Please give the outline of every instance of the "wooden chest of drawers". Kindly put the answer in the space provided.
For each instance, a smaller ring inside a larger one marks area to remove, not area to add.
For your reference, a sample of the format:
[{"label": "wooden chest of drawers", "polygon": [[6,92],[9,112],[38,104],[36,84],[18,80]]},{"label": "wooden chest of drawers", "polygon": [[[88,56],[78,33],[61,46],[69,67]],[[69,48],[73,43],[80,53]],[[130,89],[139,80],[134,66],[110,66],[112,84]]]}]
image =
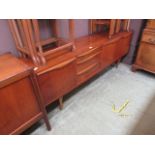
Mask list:
[{"label": "wooden chest of drawers", "polygon": [[138,69],[140,69],[145,70],[150,72],[155,73],[155,29],[146,29],[148,28],[144,29],[140,44],[137,55],[136,60],[132,67],[133,72],[134,71]]},{"label": "wooden chest of drawers", "polygon": [[10,54],[7,54],[0,56],[0,134],[19,134],[31,125],[43,117],[45,121],[48,128],[50,130],[50,126],[47,117],[46,113],[45,108],[43,105],[43,101],[38,88],[36,78],[32,68],[31,68],[18,59],[14,57]]}]

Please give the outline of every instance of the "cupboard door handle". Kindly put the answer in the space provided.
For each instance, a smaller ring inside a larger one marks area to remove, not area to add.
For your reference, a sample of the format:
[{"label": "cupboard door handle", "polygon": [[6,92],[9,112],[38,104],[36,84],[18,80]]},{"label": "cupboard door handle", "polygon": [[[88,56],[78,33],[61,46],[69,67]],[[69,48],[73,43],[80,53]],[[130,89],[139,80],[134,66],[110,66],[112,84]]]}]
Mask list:
[{"label": "cupboard door handle", "polygon": [[151,38],[147,39],[151,42],[152,42],[152,39]]},{"label": "cupboard door handle", "polygon": [[46,73],[50,71],[54,71],[55,70],[60,69],[68,65],[74,61],[75,59],[76,58],[71,58],[73,59],[70,59],[59,64],[50,68],[45,70],[38,73],[36,74],[40,75]]}]

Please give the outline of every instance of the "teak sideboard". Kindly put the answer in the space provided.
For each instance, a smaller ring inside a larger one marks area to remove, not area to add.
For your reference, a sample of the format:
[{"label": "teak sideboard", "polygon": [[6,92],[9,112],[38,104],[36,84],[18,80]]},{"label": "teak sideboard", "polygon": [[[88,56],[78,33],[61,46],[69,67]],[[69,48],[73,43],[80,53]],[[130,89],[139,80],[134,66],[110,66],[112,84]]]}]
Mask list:
[{"label": "teak sideboard", "polygon": [[[36,77],[37,85],[39,92],[40,97],[44,106],[45,107],[57,100],[59,100],[60,109],[64,108],[63,107],[63,96],[70,92],[82,84],[114,63],[118,64],[123,57],[128,53],[130,45],[132,34],[129,30],[129,20],[90,20],[91,27],[89,35],[75,39],[74,36],[74,24],[73,20],[69,20],[69,38],[67,42],[62,39],[58,37],[58,30],[56,25],[56,20],[51,20],[52,24],[54,37],[50,38],[46,40],[41,40],[39,30],[39,25],[37,20],[13,20],[9,21],[12,33],[13,34],[17,49],[20,51],[20,61],[21,61],[28,66],[32,67],[35,73]],[[98,32],[98,24],[100,25],[99,30],[102,26],[106,26],[106,28],[110,32]],[[49,44],[51,44],[52,49],[49,49]]]},{"label": "teak sideboard", "polygon": [[[37,75],[39,85],[45,102],[44,103],[46,106],[58,99],[60,99],[60,107],[61,105],[62,97],[66,94],[86,81],[112,64],[120,61],[122,57],[126,55],[129,49],[132,32],[123,32],[113,36],[114,37],[109,40],[107,35],[95,34],[79,38],[75,40],[76,50],[68,52],[64,52],[61,56],[53,58],[52,61],[48,61],[46,65],[40,66],[35,68],[35,72]],[[30,61],[24,61],[34,66]]]}]

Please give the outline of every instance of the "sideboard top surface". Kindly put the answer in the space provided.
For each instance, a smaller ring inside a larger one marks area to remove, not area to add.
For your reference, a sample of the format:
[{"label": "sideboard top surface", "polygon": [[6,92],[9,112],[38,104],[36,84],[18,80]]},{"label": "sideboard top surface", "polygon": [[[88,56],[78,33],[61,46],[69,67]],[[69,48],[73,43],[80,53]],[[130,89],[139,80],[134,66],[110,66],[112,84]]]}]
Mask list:
[{"label": "sideboard top surface", "polygon": [[[37,67],[38,68],[34,71],[38,74],[39,74],[43,71],[47,70],[47,69],[52,67],[66,60],[71,59],[77,57],[81,54],[90,50],[94,50],[94,49],[102,47],[108,44],[110,44],[123,37],[125,37],[129,35],[131,35],[132,32],[121,32],[115,35],[110,39],[108,38],[108,34],[103,34],[99,33],[85,36],[81,37],[80,37],[76,39],[75,40],[76,49],[73,51],[68,52],[65,54],[64,54],[52,59],[52,61],[47,61],[47,63],[45,65]],[[31,60],[26,60],[22,59],[25,63],[31,66],[35,67],[35,66]]]},{"label": "sideboard top surface", "polygon": [[31,69],[31,67],[24,63],[20,60],[12,55],[10,54],[12,53],[5,53],[7,54],[0,55],[0,82],[2,82],[6,80],[8,80],[16,75],[21,74]]}]

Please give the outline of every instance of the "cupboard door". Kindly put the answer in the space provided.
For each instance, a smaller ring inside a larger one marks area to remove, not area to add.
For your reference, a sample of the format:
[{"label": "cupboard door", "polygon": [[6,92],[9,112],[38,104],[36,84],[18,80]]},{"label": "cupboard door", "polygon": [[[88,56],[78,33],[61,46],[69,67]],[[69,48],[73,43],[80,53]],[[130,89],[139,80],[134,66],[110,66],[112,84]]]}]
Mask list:
[{"label": "cupboard door", "polygon": [[130,45],[131,38],[132,34],[130,32],[129,34],[125,34],[125,36],[123,36],[118,40],[117,44],[117,48],[115,49],[117,49],[116,54],[116,58],[119,59],[120,59],[128,53]]},{"label": "cupboard door", "polygon": [[116,61],[116,52],[117,42],[113,42],[113,43],[108,44],[104,46],[103,47],[103,51],[101,53],[101,65],[102,69],[106,68],[106,67],[111,65],[112,63]]},{"label": "cupboard door", "polygon": [[49,104],[60,97],[64,95],[70,91],[75,87],[76,87],[76,67],[75,58],[71,58],[73,59],[66,60],[57,65],[53,66],[54,67],[49,68],[47,72],[45,71],[43,74],[39,75],[38,76],[39,83],[41,90],[42,93],[45,101],[45,105],[47,105]]},{"label": "cupboard door", "polygon": [[34,120],[38,117],[42,117],[42,113],[41,112],[35,96],[34,93],[33,87],[32,86],[31,81],[28,77],[21,80],[8,85],[2,88],[0,88],[0,134],[16,134],[21,132],[23,127],[29,124],[28,123],[28,122],[32,122],[33,118]]},{"label": "cupboard door", "polygon": [[123,38],[122,47],[123,45],[122,49],[123,47],[122,52],[123,52],[122,56],[126,54],[127,54],[128,50],[129,51],[131,39],[132,34],[130,32],[128,35]]},{"label": "cupboard door", "polygon": [[121,58],[122,58],[123,55],[125,55],[125,47],[124,43],[125,41],[123,37],[121,38],[117,41],[116,51],[115,56],[117,60]]},{"label": "cupboard door", "polygon": [[154,71],[155,71],[155,45],[149,44],[144,42],[143,41],[140,45],[138,52],[137,58],[136,60],[136,64],[143,66],[148,69],[150,69]]}]

